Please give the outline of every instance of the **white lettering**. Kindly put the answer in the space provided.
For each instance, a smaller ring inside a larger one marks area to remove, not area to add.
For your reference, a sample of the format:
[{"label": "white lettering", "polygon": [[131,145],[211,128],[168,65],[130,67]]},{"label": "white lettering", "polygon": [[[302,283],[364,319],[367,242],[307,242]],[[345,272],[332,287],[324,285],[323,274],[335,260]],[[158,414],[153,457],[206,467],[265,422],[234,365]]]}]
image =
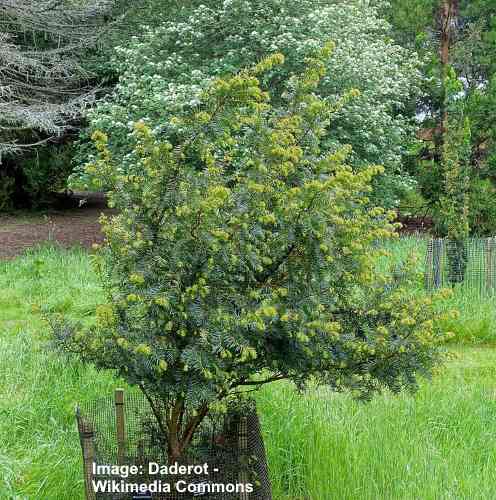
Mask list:
[{"label": "white lettering", "polygon": [[177,492],[182,493],[186,492],[187,485],[186,481],[181,480],[177,482],[175,486],[177,491]]},{"label": "white lettering", "polygon": [[154,462],[150,462],[148,465],[148,472],[150,475],[154,475],[159,473],[160,471],[160,465]]},{"label": "white lettering", "polygon": [[108,485],[109,481],[105,480],[104,481],[100,480],[95,481],[94,479],[92,482],[92,484],[94,492],[99,492],[104,493],[102,492],[107,492]]},{"label": "white lettering", "polygon": [[156,474],[165,475],[209,475],[209,466],[207,463],[194,465],[181,465],[176,462],[168,466],[166,465],[161,465],[155,462],[148,462],[148,473],[151,475],[158,475]]},{"label": "white lettering", "polygon": [[138,465],[121,465],[123,466],[104,464],[100,465],[93,462],[92,467],[92,471],[93,475],[98,476],[118,476],[126,480],[130,475],[134,475],[138,474],[139,470]]}]

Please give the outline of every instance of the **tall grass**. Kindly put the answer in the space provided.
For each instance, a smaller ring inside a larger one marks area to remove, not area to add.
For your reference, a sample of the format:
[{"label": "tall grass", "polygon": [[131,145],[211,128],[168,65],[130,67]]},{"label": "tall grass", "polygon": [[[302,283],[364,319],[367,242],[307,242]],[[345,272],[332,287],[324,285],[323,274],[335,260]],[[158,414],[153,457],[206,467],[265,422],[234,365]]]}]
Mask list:
[{"label": "tall grass", "polygon": [[[485,294],[478,285],[485,280],[483,275],[479,280],[474,280],[475,286],[467,285],[455,287],[452,291],[452,296],[442,304],[442,310],[457,310],[460,314],[459,318],[445,321],[443,326],[448,331],[452,331],[455,335],[452,342],[459,344],[461,343],[473,345],[479,344],[490,345],[496,345],[496,294]],[[424,273],[428,238],[414,235],[403,237],[386,245],[391,255],[380,263],[381,267],[395,269],[408,255],[416,255],[416,263],[414,270],[417,274],[416,286],[410,292],[421,294],[426,293],[424,286]],[[480,262],[475,264],[481,266]]]},{"label": "tall grass", "polygon": [[83,319],[101,298],[101,291],[90,268],[88,255],[82,251],[63,252],[50,248],[45,248],[11,262],[0,262],[0,499],[60,499],[81,498],[82,486],[79,444],[74,422],[74,409],[76,402],[95,398],[110,391],[118,383],[108,374],[97,373],[90,368],[84,368],[78,363],[58,358],[45,350],[43,334],[47,332],[39,311],[41,305],[48,312],[66,313]]},{"label": "tall grass", "polygon": [[335,395],[322,388],[301,397],[289,386],[270,387],[260,394],[259,401],[276,499],[324,499],[348,500],[492,499],[496,490],[496,435],[493,431],[496,420],[496,396],[494,386],[496,351],[482,349],[465,349],[458,351],[460,359],[454,361],[430,384],[423,384],[418,394],[396,396],[384,395],[367,404],[355,402],[346,395]]},{"label": "tall grass", "polygon": [[[348,395],[336,395],[323,388],[316,388],[304,395],[298,395],[290,385],[280,383],[264,389],[257,395],[268,455],[275,500],[408,499],[492,499],[496,490],[496,392],[494,384],[496,373],[496,351],[488,347],[478,348],[454,347],[456,356],[431,384],[423,383],[418,395],[382,396],[365,405],[354,402]],[[41,319],[39,305],[52,312],[62,312],[78,318],[88,317],[96,304],[102,299],[100,286],[91,270],[87,254],[78,250],[67,252],[44,247],[12,262],[0,262],[0,499],[64,500],[82,498],[81,454],[74,419],[74,403],[107,395],[121,383],[112,376],[58,357],[44,349],[46,328]],[[481,315],[488,305],[466,301],[462,319],[452,326],[461,330],[468,327],[470,315]],[[398,258],[417,242],[402,240],[394,250]],[[478,333],[477,341],[492,340],[485,330]],[[485,320],[494,325],[494,313]]]}]

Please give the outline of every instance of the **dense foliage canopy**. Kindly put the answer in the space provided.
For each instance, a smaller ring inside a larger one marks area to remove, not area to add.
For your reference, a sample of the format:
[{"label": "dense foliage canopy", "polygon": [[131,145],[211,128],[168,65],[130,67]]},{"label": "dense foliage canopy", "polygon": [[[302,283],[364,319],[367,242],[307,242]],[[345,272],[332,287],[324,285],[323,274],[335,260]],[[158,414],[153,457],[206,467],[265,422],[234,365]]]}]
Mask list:
[{"label": "dense foliage canopy", "polygon": [[444,339],[436,327],[430,298],[418,299],[407,292],[408,281],[375,270],[383,251],[378,243],[395,236],[394,214],[370,206],[371,180],[384,170],[370,165],[355,173],[347,162],[351,152],[347,146],[329,154],[324,147],[332,117],[360,95],[354,90],[330,103],[314,94],[325,74],[331,47],[327,47],[309,59],[303,75],[290,77],[285,94],[273,97],[262,82],[269,81],[284,58],[278,53],[233,76],[215,79],[197,93],[194,109],[168,118],[174,131],[164,140],[160,131],[139,120],[133,126],[134,143],[124,173],[109,147],[113,139],[99,130],[93,134],[98,153],[86,173],[111,188],[110,202],[120,213],[104,222],[106,241],[97,262],[109,300],[98,309],[98,324],[87,328],[57,324],[55,330],[61,346],[102,368],[112,369],[146,393],[167,439],[170,459],[177,459],[186,449],[196,428],[209,411],[242,389],[288,378],[303,389],[309,381],[325,383],[335,390],[351,389],[366,398],[381,390],[415,389],[417,374],[426,375],[439,359],[438,342]]},{"label": "dense foliage canopy", "polygon": [[9,1],[1,0],[0,5],[1,30],[0,35],[0,117],[1,134],[0,155],[25,147],[16,134],[19,130],[29,130],[50,135],[59,135],[70,125],[70,120],[79,112],[82,101],[88,98],[84,82],[83,72],[75,53],[92,44],[99,31],[95,29],[108,8],[108,2],[87,2],[80,10],[69,8],[64,2],[42,1]]},{"label": "dense foliage canopy", "polygon": [[0,211],[18,201],[25,201],[50,188],[56,190],[65,185],[70,171],[70,158],[64,157],[65,165],[61,168],[55,154],[47,161],[37,161],[41,155],[44,159],[54,149],[41,149],[48,143],[63,143],[68,133],[77,131],[82,111],[95,101],[96,82],[92,80],[92,75],[85,70],[83,60],[89,49],[95,46],[103,34],[104,20],[112,5],[112,1],[98,1],[86,0],[75,6],[65,1],[41,0],[0,0]]}]

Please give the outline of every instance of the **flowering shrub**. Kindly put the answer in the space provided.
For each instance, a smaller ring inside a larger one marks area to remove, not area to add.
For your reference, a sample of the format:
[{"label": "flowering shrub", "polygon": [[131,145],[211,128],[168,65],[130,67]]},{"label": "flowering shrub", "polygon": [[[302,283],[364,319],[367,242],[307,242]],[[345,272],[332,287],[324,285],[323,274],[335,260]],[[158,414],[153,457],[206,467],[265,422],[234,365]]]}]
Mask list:
[{"label": "flowering shrub", "polygon": [[[333,116],[334,126],[327,133],[321,146],[327,151],[336,151],[345,144],[353,146],[349,161],[352,166],[361,168],[369,164],[383,164],[387,174],[376,181],[374,196],[384,205],[394,206],[397,191],[410,187],[409,179],[401,170],[401,160],[409,145],[410,126],[402,111],[416,93],[419,77],[417,56],[388,39],[389,26],[378,17],[376,10],[364,1],[337,2],[306,0],[226,0],[184,9],[181,15],[154,28],[145,27],[142,36],[133,38],[127,46],[118,49],[114,64],[121,77],[113,95],[89,114],[90,126],[87,136],[96,130],[106,131],[110,138],[109,149],[121,159],[123,172],[129,168],[129,155],[134,145],[130,123],[142,119],[155,133],[172,134],[169,118],[182,112],[187,112],[198,104],[199,95],[213,78],[237,71],[274,52],[282,52],[286,58],[286,65],[270,71],[263,79],[270,84],[275,106],[280,102],[290,75],[301,71],[307,56],[332,38],[336,43],[332,65],[316,91],[332,104],[350,88],[360,89],[360,97],[351,101]],[[83,161],[87,159],[88,147],[81,154]]]},{"label": "flowering shrub", "polygon": [[[110,202],[120,213],[104,221],[106,242],[96,262],[108,294],[108,303],[98,308],[96,325],[87,328],[56,325],[57,336],[62,346],[101,368],[112,369],[145,392],[165,434],[171,461],[183,455],[200,423],[207,413],[244,389],[286,379],[303,389],[308,381],[325,383],[335,390],[350,389],[365,398],[382,389],[416,388],[416,374],[427,374],[440,357],[438,343],[444,338],[437,329],[430,298],[418,299],[407,292],[408,280],[399,282],[376,271],[377,258],[384,253],[379,242],[396,235],[391,214],[380,208],[369,209],[370,182],[383,168],[372,165],[355,174],[346,163],[350,148],[324,154],[321,146],[336,108],[314,94],[324,74],[331,47],[327,47],[312,59],[302,76],[292,78],[285,105],[275,107],[261,83],[284,59],[279,53],[232,77],[214,79],[199,96],[195,111],[170,118],[177,132],[172,140],[164,140],[142,120],[134,124],[133,135],[136,145],[130,154],[127,171],[121,172],[108,147],[112,139],[99,130],[93,134],[98,152],[96,162],[87,168],[104,184],[112,186]],[[342,106],[357,93],[339,99]]]}]

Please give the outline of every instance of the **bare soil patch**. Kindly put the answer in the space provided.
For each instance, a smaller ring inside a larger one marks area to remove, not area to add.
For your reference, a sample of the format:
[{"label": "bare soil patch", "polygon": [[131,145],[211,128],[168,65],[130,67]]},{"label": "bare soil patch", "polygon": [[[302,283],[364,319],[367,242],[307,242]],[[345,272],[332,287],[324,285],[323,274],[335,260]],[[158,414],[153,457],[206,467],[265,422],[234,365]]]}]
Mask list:
[{"label": "bare soil patch", "polygon": [[60,245],[65,248],[80,246],[89,248],[95,243],[101,242],[103,238],[100,227],[99,218],[102,213],[115,213],[107,208],[105,197],[100,193],[75,193],[68,202],[64,204],[70,207],[47,211],[42,214],[28,213],[9,215],[0,215],[0,259],[11,258],[17,256],[33,246],[48,242]]},{"label": "bare soil patch", "polygon": [[402,223],[402,227],[399,232],[404,235],[421,233],[422,234],[431,234],[434,229],[434,224],[433,220],[429,217],[406,217],[398,216],[398,222]]},{"label": "bare soil patch", "polygon": [[[48,242],[60,245],[65,248],[80,246],[87,248],[103,240],[99,222],[99,218],[102,213],[109,214],[116,212],[108,208],[103,194],[79,192],[73,195],[69,200],[65,200],[64,204],[72,207],[48,211],[41,214],[26,212],[10,215],[0,215],[0,259],[11,258],[18,256],[31,247]],[[428,218],[401,217],[397,219],[404,225],[400,232],[404,234],[427,233],[432,232],[433,221]]]}]

